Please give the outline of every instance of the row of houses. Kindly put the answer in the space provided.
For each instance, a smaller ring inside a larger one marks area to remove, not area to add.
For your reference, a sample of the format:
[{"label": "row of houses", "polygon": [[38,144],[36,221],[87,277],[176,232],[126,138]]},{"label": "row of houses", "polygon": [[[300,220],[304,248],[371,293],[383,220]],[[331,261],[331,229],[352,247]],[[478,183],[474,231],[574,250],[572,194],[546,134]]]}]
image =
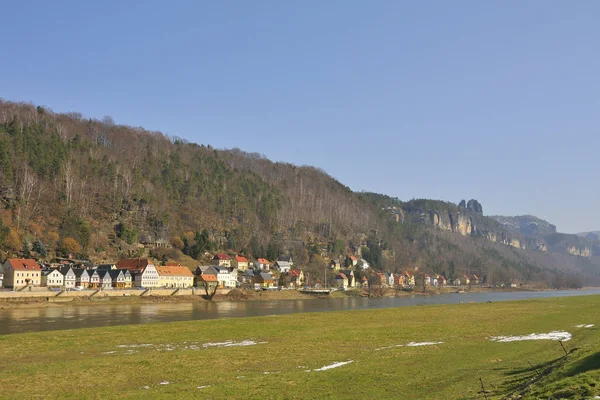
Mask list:
[{"label": "row of houses", "polygon": [[[414,273],[406,271],[401,273],[376,272],[371,278],[371,285],[399,288],[404,288],[423,285],[435,287],[444,286],[457,286],[480,285],[481,281],[477,275],[468,276],[468,275],[454,279],[447,279],[441,275],[437,274],[433,276],[429,275],[421,275],[417,277]],[[336,274],[335,281],[336,287],[345,289],[347,288],[364,287],[369,285],[369,278],[364,275],[359,279],[355,278],[354,270],[350,269],[341,270]]]}]

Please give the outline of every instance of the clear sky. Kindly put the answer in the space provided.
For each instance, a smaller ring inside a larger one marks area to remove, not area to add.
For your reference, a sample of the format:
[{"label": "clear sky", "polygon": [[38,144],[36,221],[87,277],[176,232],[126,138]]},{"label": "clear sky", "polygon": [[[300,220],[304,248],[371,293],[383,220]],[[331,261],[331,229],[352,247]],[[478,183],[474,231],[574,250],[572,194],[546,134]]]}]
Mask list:
[{"label": "clear sky", "polygon": [[556,224],[561,232],[573,232],[600,229],[599,197],[600,109],[600,1],[478,1],[253,0],[193,1],[21,1],[3,3],[0,27],[0,98],[45,105],[58,112],[77,111],[91,117],[112,116],[117,123],[143,127],[219,148],[236,148],[261,153],[274,160],[319,166],[352,189],[386,193],[401,199],[430,198],[452,201],[475,198],[482,202],[485,214],[533,214]]}]

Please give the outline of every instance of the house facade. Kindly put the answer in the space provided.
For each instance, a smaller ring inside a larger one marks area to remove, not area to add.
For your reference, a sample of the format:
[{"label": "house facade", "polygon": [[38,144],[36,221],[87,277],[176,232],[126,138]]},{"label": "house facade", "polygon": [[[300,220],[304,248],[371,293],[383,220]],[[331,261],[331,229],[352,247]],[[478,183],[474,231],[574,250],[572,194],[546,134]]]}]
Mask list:
[{"label": "house facade", "polygon": [[213,260],[213,265],[225,267],[230,267],[231,265],[231,257],[226,254],[222,253],[218,253],[213,257],[212,262]]},{"label": "house facade", "polygon": [[83,288],[88,288],[90,285],[90,278],[89,274],[87,270],[82,268],[76,268],[72,270],[75,274],[76,280],[76,286]]},{"label": "house facade", "polygon": [[269,270],[271,265],[270,261],[267,260],[263,258],[257,258],[255,264],[256,269],[261,270]]},{"label": "house facade", "polygon": [[239,271],[244,271],[248,269],[249,267],[249,263],[247,258],[242,256],[239,256],[239,255],[235,257],[235,261],[236,267],[238,270]]},{"label": "house facade", "polygon": [[292,267],[291,263],[288,261],[283,261],[280,260],[276,261],[273,267],[281,273],[286,273],[290,271]]},{"label": "house facade", "polygon": [[157,272],[159,277],[159,287],[176,288],[182,288],[193,287],[194,283],[194,276],[190,270],[190,269],[184,266],[166,266],[162,267],[156,267]]},{"label": "house facade", "polygon": [[237,270],[232,271],[226,267],[214,267],[217,271],[217,280],[220,288],[227,288],[229,289],[237,287]]},{"label": "house facade", "polygon": [[337,288],[344,289],[348,288],[348,279],[346,275],[342,273],[337,273],[335,279],[335,284]]},{"label": "house facade", "polygon": [[109,270],[99,270],[101,271],[96,270],[97,274],[99,277],[99,288],[104,289],[112,289],[113,285],[113,282],[112,277]]},{"label": "house facade", "polygon": [[28,286],[41,286],[41,271],[40,267],[34,259],[7,259],[3,266],[3,272],[4,276],[3,283],[4,287],[19,289]]},{"label": "house facade", "polygon": [[262,272],[260,273],[255,275],[255,283],[259,285],[263,288],[268,288],[275,287],[275,280],[272,275],[268,272]]},{"label": "house facade", "polygon": [[64,277],[58,269],[50,269],[41,271],[41,286],[45,286],[51,288],[63,287],[64,283]]},{"label": "house facade", "polygon": [[75,287],[76,285],[76,276],[74,271],[72,267],[68,266],[64,267],[61,267],[59,271],[63,275],[64,279],[64,287],[67,289],[71,289]]},{"label": "house facade", "polygon": [[130,271],[132,275],[132,281],[133,285],[137,287],[152,288],[160,287],[159,278],[158,273],[154,264],[147,264],[142,270]]}]

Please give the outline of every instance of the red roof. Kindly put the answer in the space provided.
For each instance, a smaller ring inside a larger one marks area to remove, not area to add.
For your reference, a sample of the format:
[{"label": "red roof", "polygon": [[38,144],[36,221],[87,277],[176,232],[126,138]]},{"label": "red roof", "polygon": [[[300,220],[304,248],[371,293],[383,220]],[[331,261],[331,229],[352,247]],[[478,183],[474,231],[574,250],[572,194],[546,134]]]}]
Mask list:
[{"label": "red roof", "polygon": [[158,274],[164,276],[185,276],[192,277],[193,275],[189,268],[182,266],[165,266],[163,267],[156,267]]},{"label": "red roof", "polygon": [[260,264],[270,264],[270,262],[266,259],[262,258],[258,258],[257,261]]},{"label": "red roof", "polygon": [[202,274],[198,276],[198,280],[199,279],[206,282],[217,282],[217,278],[215,275],[209,274]]},{"label": "red roof", "polygon": [[301,273],[301,271],[299,270],[295,270],[293,269],[289,271],[289,275],[292,276],[299,277]]},{"label": "red roof", "polygon": [[336,275],[336,279],[340,278],[343,279],[347,279],[347,276],[345,274],[341,273],[340,273]]},{"label": "red roof", "polygon": [[248,259],[246,257],[240,256],[236,256],[235,259],[238,262],[248,262]]},{"label": "red roof", "polygon": [[215,255],[213,259],[224,260],[229,260],[231,259],[227,254],[221,253],[219,253]]},{"label": "red roof", "polygon": [[362,281],[367,281],[368,280],[366,276],[363,276],[362,279]]},{"label": "red roof", "polygon": [[137,258],[135,259],[121,259],[116,263],[117,269],[127,269],[131,271],[134,270],[143,270],[146,266],[150,264],[154,265],[149,259],[143,258]]},{"label": "red roof", "polygon": [[357,261],[357,257],[353,256],[349,256],[350,259],[354,261]]},{"label": "red roof", "polygon": [[9,264],[12,266],[13,270],[19,270],[21,271],[26,270],[35,270],[39,271],[41,269],[40,268],[36,261],[32,259],[8,259]]}]

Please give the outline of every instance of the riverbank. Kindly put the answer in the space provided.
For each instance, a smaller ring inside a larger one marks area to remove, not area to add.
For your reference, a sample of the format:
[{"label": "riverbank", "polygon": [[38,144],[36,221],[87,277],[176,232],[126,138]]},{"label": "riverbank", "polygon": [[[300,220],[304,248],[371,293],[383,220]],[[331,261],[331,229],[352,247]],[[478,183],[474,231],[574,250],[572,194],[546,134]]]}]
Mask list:
[{"label": "riverbank", "polygon": [[[514,392],[524,399],[547,398],[556,393],[570,393],[569,399],[590,398],[600,394],[598,360],[600,295],[492,303],[461,304],[320,313],[299,313],[287,315],[80,329],[53,332],[50,346],[47,332],[19,334],[0,336],[0,355],[5,369],[0,378],[1,397],[8,399],[31,398],[58,399],[116,398],[129,399],[155,398],[276,399],[373,399],[392,398],[415,399],[480,399],[482,381],[489,399],[499,399]],[[562,338],[568,357],[556,340],[524,340],[532,334],[550,334]],[[110,384],[99,383],[116,367],[119,373],[110,374]],[[25,380],[36,385],[24,385]]]},{"label": "riverbank", "polygon": [[[128,290],[82,291],[74,291],[59,293],[47,290],[31,292],[0,292],[0,310],[42,307],[59,307],[71,304],[75,305],[79,304],[92,305],[121,304],[172,303],[183,303],[206,302],[203,290],[193,289],[157,289],[146,292],[132,289]],[[362,288],[342,291],[335,291],[328,294],[308,294],[295,290],[268,291],[238,290],[231,294],[227,291],[221,290],[212,298],[213,302],[245,301],[299,300],[368,297],[368,292]],[[438,289],[431,289],[425,292],[418,290],[397,290],[389,288],[374,297],[433,296],[457,292],[457,288],[446,287]],[[530,289],[502,288],[504,289],[473,287],[464,292],[469,293],[487,292],[492,293],[505,293],[538,290]]]}]

